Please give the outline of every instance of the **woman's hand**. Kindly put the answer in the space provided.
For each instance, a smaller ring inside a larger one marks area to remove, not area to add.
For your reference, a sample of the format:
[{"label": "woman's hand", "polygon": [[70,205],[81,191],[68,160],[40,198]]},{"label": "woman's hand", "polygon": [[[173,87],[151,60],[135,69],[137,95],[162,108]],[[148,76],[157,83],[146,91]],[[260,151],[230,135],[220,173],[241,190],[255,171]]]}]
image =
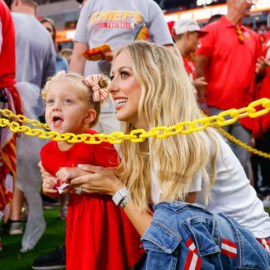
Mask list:
[{"label": "woman's hand", "polygon": [[42,180],[42,192],[47,195],[49,196],[53,196],[54,197],[59,195],[55,187],[56,187],[57,182],[57,178],[56,178],[45,170],[42,165],[40,161],[39,163],[39,166],[41,174]]},{"label": "woman's hand", "polygon": [[[123,182],[116,176],[115,172],[115,168],[106,168],[97,166],[89,165],[77,165],[83,171],[88,173],[71,180],[71,184],[75,189],[78,194],[84,193],[93,194],[100,194],[109,195],[113,196],[116,192],[124,186]],[[124,210],[130,220],[141,236],[150,225],[152,220],[152,216],[148,211],[140,212],[131,199],[124,208]]]},{"label": "woman's hand", "polygon": [[83,175],[88,173],[81,170],[77,167],[61,167],[56,174],[56,177],[62,181],[62,182],[69,183],[70,181],[70,180]]},{"label": "woman's hand", "polygon": [[109,195],[113,196],[117,190],[121,189],[124,185],[117,177],[115,173],[115,168],[106,168],[98,166],[80,164],[78,167],[83,173],[83,175],[80,175],[73,179],[70,183],[76,190],[84,193],[93,194],[100,194]]}]

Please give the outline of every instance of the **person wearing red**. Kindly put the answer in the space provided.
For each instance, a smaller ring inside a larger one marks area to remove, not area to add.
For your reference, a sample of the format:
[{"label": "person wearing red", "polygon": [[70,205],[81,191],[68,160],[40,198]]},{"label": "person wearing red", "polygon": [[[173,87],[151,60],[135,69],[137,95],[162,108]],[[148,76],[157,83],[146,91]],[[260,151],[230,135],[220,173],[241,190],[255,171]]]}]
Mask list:
[{"label": "person wearing red", "polygon": [[[259,86],[257,97],[259,99],[264,97],[269,98],[270,98],[270,31],[266,33],[264,39],[264,50],[263,48],[265,58],[267,63],[267,66],[265,71],[265,75],[260,85]],[[267,131],[270,127],[270,114],[267,114],[259,118],[261,122],[261,132],[263,133]]]},{"label": "person wearing red", "polygon": [[[43,184],[43,191],[47,194],[58,194],[68,190],[70,194],[68,208],[66,234],[66,266],[68,270],[83,269],[87,270],[108,269],[126,269],[135,265],[144,253],[141,246],[140,237],[122,209],[116,206],[109,195],[88,195],[81,189],[69,189],[66,175],[68,171],[78,170],[77,165],[82,164],[90,164],[107,167],[116,167],[119,161],[119,157],[113,145],[104,142],[99,144],[76,143],[72,144],[65,141],[51,141],[42,148],[40,155],[42,167],[57,178],[52,180],[49,186]],[[104,100],[108,93],[106,89],[108,81],[105,77],[95,74],[85,78],[77,74],[60,72],[47,82],[42,92],[45,102],[45,118],[50,129],[61,134],[65,133],[84,134],[90,137],[98,133],[93,130],[89,129],[97,120],[100,109],[100,101]]]},{"label": "person wearing red", "polygon": [[[199,101],[207,103],[210,115],[216,115],[222,111],[234,108],[238,109],[247,106],[250,102],[254,100],[254,92],[255,82],[263,72],[265,65],[265,60],[261,56],[261,45],[259,35],[241,24],[244,17],[250,16],[250,11],[254,1],[252,0],[227,0],[228,11],[227,15],[222,17],[217,21],[207,25],[202,29],[209,33],[200,39],[200,45],[196,53],[196,68],[195,73],[197,77],[205,76],[207,83],[207,87],[203,88],[199,91]],[[242,119],[240,124],[239,120],[225,129],[239,140],[249,145],[251,141],[250,123],[246,119]],[[251,178],[251,166],[249,153],[242,147],[232,144],[236,154],[245,170],[247,175]]]},{"label": "person wearing red", "polygon": [[[264,206],[268,208],[270,207],[270,173],[269,169],[270,165],[269,159],[259,156],[253,156],[252,159],[254,167],[256,173],[254,173],[255,183],[258,193],[262,196],[263,200]],[[265,115],[254,119],[253,131],[253,135],[255,139],[255,148],[268,153],[270,152],[270,113]],[[257,88],[257,92],[256,99],[265,98],[270,98],[270,32],[267,32],[264,36],[264,55],[268,64],[268,65],[265,71],[265,75],[262,81],[258,84]],[[258,184],[259,176],[261,178],[261,182],[259,186]],[[260,176],[257,171],[260,167]]]},{"label": "person wearing red", "polygon": [[178,50],[182,56],[185,69],[192,83],[196,89],[207,85],[204,77],[195,78],[195,56],[194,54],[198,46],[199,42],[199,37],[202,37],[208,33],[200,30],[198,23],[195,20],[187,19],[181,19],[176,21],[173,27],[173,36],[175,41],[175,45]]},{"label": "person wearing red", "polygon": [[[0,37],[0,109],[6,109],[10,110],[15,114],[22,114],[22,109],[19,95],[17,90],[14,85],[16,84],[15,77],[15,33],[14,26],[10,12],[4,1],[0,0],[0,30],[1,28]],[[16,135],[10,131],[9,127],[1,127],[0,130],[0,222],[2,216],[1,211],[5,210],[5,206],[12,200],[12,192],[7,189],[5,185],[5,180],[8,173],[12,174],[13,178],[16,179]]]}]

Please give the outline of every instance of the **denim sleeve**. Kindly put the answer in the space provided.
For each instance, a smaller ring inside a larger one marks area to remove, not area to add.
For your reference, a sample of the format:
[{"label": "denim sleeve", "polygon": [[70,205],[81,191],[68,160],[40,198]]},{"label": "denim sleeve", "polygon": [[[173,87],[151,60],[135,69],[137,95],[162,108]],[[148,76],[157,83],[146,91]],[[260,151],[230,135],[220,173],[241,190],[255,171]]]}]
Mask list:
[{"label": "denim sleeve", "polygon": [[[142,238],[143,244],[147,254],[147,258],[142,269],[153,270],[168,270],[177,269],[181,270],[186,269],[197,269],[206,270],[223,269],[221,263],[219,255],[220,254],[220,250],[213,240],[213,238],[209,232],[210,230],[214,231],[214,225],[207,219],[203,221],[201,217],[197,219],[192,219],[186,228],[182,227],[182,232],[185,232],[185,240],[177,233],[175,231],[164,224],[156,220],[153,221],[149,229],[145,233]],[[199,245],[205,257],[204,260],[196,247]],[[209,231],[204,227],[206,223],[209,228]]]},{"label": "denim sleeve", "polygon": [[270,256],[267,252],[252,234],[235,221],[224,215],[211,213],[202,206],[195,204],[187,204],[183,202],[165,202],[155,205],[153,219],[151,224],[142,237],[142,241],[147,254],[146,260],[142,269],[151,270],[170,270],[174,269],[181,270],[189,270],[193,269],[208,270],[216,269],[223,270],[237,269],[246,270],[265,270],[269,269],[269,260]]}]

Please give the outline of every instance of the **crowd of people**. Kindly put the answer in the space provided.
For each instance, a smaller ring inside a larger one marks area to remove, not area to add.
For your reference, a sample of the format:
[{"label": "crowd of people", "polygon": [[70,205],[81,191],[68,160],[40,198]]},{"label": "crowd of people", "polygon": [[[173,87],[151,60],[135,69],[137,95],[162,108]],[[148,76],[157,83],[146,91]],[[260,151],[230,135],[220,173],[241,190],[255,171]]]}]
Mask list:
[{"label": "crowd of people", "polygon": [[[0,211],[3,224],[9,224],[9,234],[23,234],[21,253],[33,249],[45,230],[41,196],[61,201],[60,211],[62,219],[66,219],[66,243],[51,254],[60,260],[50,261],[50,254],[37,257],[33,263],[33,269],[115,269],[175,269],[270,269],[270,218],[264,207],[270,207],[269,159],[251,154],[244,148],[226,139],[216,129],[209,127],[203,130],[186,134],[177,134],[161,139],[152,136],[139,143],[123,140],[119,147],[107,143],[93,144],[47,141],[22,135],[18,137],[7,128],[1,128],[0,185]],[[242,23],[244,18],[249,16],[254,0],[227,0],[228,14],[213,17],[201,28],[195,20],[180,19],[167,25],[162,11],[154,1],[146,0],[142,3],[134,0],[125,1],[97,0],[81,1],[81,10],[75,34],[73,50],[60,53],[56,43],[56,25],[50,17],[37,21],[37,3],[33,0],[0,0],[2,34],[0,40],[0,108],[8,108],[15,114],[23,114],[29,118],[45,121],[51,130],[60,133],[86,134],[91,135],[121,131],[127,134],[137,129],[148,131],[160,126],[173,126],[179,122],[195,121],[208,115],[216,115],[232,108],[239,109],[262,97],[270,98],[270,33],[262,29],[257,33]],[[268,114],[256,119],[244,118],[223,128],[237,139],[264,152],[269,152],[270,118]],[[110,44],[111,52],[106,52],[104,59],[97,61],[86,60],[82,52],[106,43]],[[28,206],[27,222],[24,229],[21,215],[24,204]],[[13,188],[7,189],[7,179],[13,179]],[[31,24],[32,33],[26,32]]]}]

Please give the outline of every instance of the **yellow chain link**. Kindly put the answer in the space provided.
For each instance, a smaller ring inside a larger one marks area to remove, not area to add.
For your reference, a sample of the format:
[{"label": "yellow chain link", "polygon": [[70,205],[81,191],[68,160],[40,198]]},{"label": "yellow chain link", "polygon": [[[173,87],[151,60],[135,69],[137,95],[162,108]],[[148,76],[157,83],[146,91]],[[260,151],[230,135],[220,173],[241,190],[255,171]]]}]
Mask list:
[{"label": "yellow chain link", "polygon": [[226,131],[222,128],[221,127],[217,127],[217,128],[219,131],[221,133],[235,143],[239,145],[248,151],[252,153],[260,156],[266,158],[270,159],[270,153],[266,153],[252,147],[244,143]]},{"label": "yellow chain link", "polygon": [[[220,127],[232,124],[236,122],[239,119],[246,117],[257,118],[270,112],[270,99],[262,98],[262,99],[252,102],[246,107],[239,109],[231,109],[220,113],[220,114],[195,120],[191,122],[187,121],[168,127],[160,126],[161,127],[156,127],[149,131],[146,131],[142,129],[133,130],[130,134],[125,134],[122,132],[114,132],[109,135],[105,134],[81,134],[77,135],[72,133],[68,133],[60,134],[49,130],[48,126],[36,120],[31,120],[22,115],[15,115],[12,111],[5,109],[0,109],[0,113],[2,114],[2,118],[0,118],[0,127],[8,127],[12,132],[16,133],[20,132],[30,136],[36,136],[43,139],[49,139],[57,141],[66,141],[70,143],[76,143],[83,142],[87,144],[99,144],[102,142],[108,142],[112,144],[119,144],[126,140],[137,143],[138,142],[142,142],[147,138],[153,137],[159,139],[165,138],[179,134],[187,134],[205,129],[208,127]],[[254,153],[262,155],[261,152],[246,145],[245,148]],[[26,123],[30,125],[48,130],[34,129],[18,123]],[[244,144],[235,138],[231,138],[241,146]],[[229,134],[225,135],[230,138]],[[268,158],[270,154],[266,154]]]},{"label": "yellow chain link", "polygon": [[[16,120],[16,122],[23,123],[28,123],[33,126],[45,128],[44,129],[50,130],[49,129],[47,125],[42,123],[37,120],[32,119],[28,119],[23,115],[20,114],[16,115],[11,111],[7,109],[0,109],[0,113],[2,114],[2,118],[3,117],[10,119],[12,118]],[[1,121],[3,119],[1,118],[0,118]]]}]

